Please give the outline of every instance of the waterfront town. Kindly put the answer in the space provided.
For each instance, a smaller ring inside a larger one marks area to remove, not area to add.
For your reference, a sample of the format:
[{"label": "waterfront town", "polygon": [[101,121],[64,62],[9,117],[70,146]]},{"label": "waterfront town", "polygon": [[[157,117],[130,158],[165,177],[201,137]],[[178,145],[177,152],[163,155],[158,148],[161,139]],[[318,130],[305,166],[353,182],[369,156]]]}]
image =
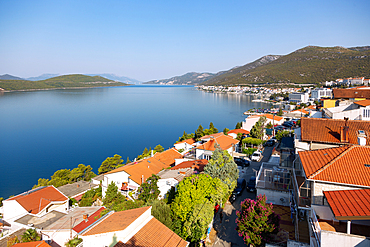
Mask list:
[{"label": "waterfront town", "polygon": [[[209,129],[196,131],[193,135],[185,133],[169,150],[152,150],[140,159],[105,170],[87,181],[83,179],[57,187],[52,185],[41,186],[4,200],[0,209],[0,246],[126,246],[226,246],[262,245],[271,246],[370,246],[370,90],[369,79],[362,78],[341,79],[325,83],[321,88],[310,85],[289,88],[200,86],[200,90],[215,93],[239,93],[259,96],[255,100],[274,103],[270,109],[246,111],[244,121],[231,130],[217,130],[211,124]],[[253,234],[242,224],[244,205],[261,200],[273,207],[274,214],[279,216],[279,224],[271,231],[261,234],[262,242],[249,242]],[[155,206],[149,203],[125,208],[111,207],[118,197],[133,205],[144,197],[144,193],[165,204],[172,200],[171,212],[183,221],[174,227],[164,224],[169,214],[161,218],[154,211]],[[225,168],[229,156],[237,169],[237,178],[218,174],[216,170]],[[209,192],[204,187],[207,183],[215,184],[216,192]],[[101,197],[91,193],[101,188]],[[90,205],[80,203],[90,198]],[[211,193],[207,197],[194,193]],[[27,237],[33,240],[19,242]],[[219,159],[223,165],[217,166]],[[218,177],[216,182],[210,178]]]}]

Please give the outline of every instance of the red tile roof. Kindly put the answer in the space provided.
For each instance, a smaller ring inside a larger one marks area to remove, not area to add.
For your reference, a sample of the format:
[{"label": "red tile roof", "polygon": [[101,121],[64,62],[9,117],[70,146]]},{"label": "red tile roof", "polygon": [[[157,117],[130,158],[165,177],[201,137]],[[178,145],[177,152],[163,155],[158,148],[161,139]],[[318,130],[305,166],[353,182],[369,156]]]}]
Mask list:
[{"label": "red tile roof", "polygon": [[355,98],[365,98],[370,99],[370,89],[360,88],[350,88],[348,89],[333,89],[333,96],[335,99],[346,98],[344,99]]},{"label": "red tile roof", "polygon": [[308,114],[309,112],[303,109],[298,109],[291,112],[292,113],[301,113]]},{"label": "red tile roof", "polygon": [[175,159],[182,158],[182,156],[176,149],[172,148],[160,153],[157,153],[152,157],[134,162],[131,163],[113,170],[105,174],[109,174],[123,171],[129,174],[131,179],[138,184],[141,185],[143,180],[145,182],[152,174],[156,174],[160,171],[169,167],[175,163]]},{"label": "red tile roof", "polygon": [[223,135],[216,138],[214,138],[203,144],[197,147],[197,149],[213,151],[215,150],[215,146],[218,145],[219,145],[222,150],[226,150],[230,148],[233,145],[231,144],[235,144],[239,143],[239,141],[229,136]]},{"label": "red tile roof", "polygon": [[311,105],[306,108],[306,109],[311,110],[316,110],[316,105]]},{"label": "red tile roof", "polygon": [[32,242],[18,243],[12,246],[19,247],[52,247],[44,241],[34,241]]},{"label": "red tile roof", "polygon": [[226,133],[229,134],[233,133],[237,134],[241,133],[242,134],[250,134],[250,132],[246,130],[242,129],[233,129],[235,130],[231,130],[228,132]]},{"label": "red tile roof", "polygon": [[203,171],[205,166],[208,164],[208,160],[204,159],[200,159],[202,160],[197,160],[185,161],[171,168],[171,170],[175,170],[187,168],[193,168],[193,169],[198,171],[201,172]]},{"label": "red tile roof", "polygon": [[190,144],[190,145],[195,143],[196,142],[193,138],[189,138],[191,139],[187,139],[176,143],[174,144],[186,143]]},{"label": "red tile roof", "polygon": [[363,106],[365,107],[370,105],[370,100],[362,100],[354,102],[354,103],[358,105]]},{"label": "red tile roof", "polygon": [[100,214],[105,208],[106,207],[101,207],[101,208],[91,215],[87,217],[87,221],[84,220],[74,227],[73,226],[73,230],[78,233],[79,233],[91,225],[95,222],[100,218]]},{"label": "red tile roof", "polygon": [[150,210],[151,206],[147,206],[147,207],[138,208],[134,209],[117,212],[115,212],[102,219],[102,220],[93,226],[85,232],[80,235],[85,236],[86,236],[104,233],[124,230],[133,222],[144,213],[148,210]]},{"label": "red tile roof", "polygon": [[120,242],[115,245],[115,247],[138,247],[136,246],[145,247],[187,247],[188,243],[168,228],[163,224],[153,217],[150,221],[137,232],[130,240],[125,243]]},{"label": "red tile roof", "polygon": [[212,134],[210,135],[206,135],[200,138],[202,140],[212,138],[210,137],[216,138],[224,135],[224,133],[223,132],[219,132],[219,133]]},{"label": "red tile roof", "polygon": [[283,117],[271,114],[265,113],[267,114],[255,115],[254,115],[249,116],[254,118],[256,117],[260,118],[260,117],[264,116],[268,119],[273,120],[280,121],[284,118]]},{"label": "red tile roof", "polygon": [[370,220],[370,189],[360,189],[358,190],[351,190],[329,191],[324,191],[324,194],[327,200],[328,204],[329,204],[336,219],[341,220]]},{"label": "red tile roof", "polygon": [[337,183],[365,186],[370,186],[370,146],[363,146],[353,145],[349,146],[308,151],[304,151],[298,152],[307,179],[326,181]]},{"label": "red tile roof", "polygon": [[37,214],[50,204],[52,202],[64,202],[69,199],[64,195],[57,189],[53,186],[46,186],[48,187],[41,188],[37,188],[28,192],[23,193],[14,197],[7,199],[8,200],[15,200],[28,212],[32,214]]},{"label": "red tile roof", "polygon": [[[345,126],[345,120],[337,119],[308,118],[301,118],[301,141],[313,142],[330,143],[337,144],[341,143],[340,140],[341,126]],[[358,144],[358,130],[364,130],[367,137],[367,145],[370,145],[370,121],[358,120],[348,120],[347,125],[349,128],[349,144]]]}]

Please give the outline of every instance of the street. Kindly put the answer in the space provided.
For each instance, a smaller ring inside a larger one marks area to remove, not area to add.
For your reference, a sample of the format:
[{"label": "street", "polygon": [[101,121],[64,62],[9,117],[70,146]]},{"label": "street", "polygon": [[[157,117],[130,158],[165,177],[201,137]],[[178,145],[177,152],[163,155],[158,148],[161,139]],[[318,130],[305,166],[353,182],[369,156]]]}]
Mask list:
[{"label": "street", "polygon": [[[223,214],[223,220],[221,224],[219,214],[215,215],[215,220],[214,227],[217,232],[217,237],[215,241],[212,246],[216,247],[233,246],[246,246],[242,238],[238,234],[236,230],[236,222],[235,224],[236,216],[236,210],[240,210],[240,203],[247,198],[254,199],[256,198],[256,193],[247,192],[246,188],[238,198],[233,203],[227,202],[224,207]],[[251,176],[256,176],[261,166],[262,162],[267,162],[271,156],[272,152],[274,146],[270,147],[265,147],[262,159],[258,162],[252,161],[250,166],[240,170],[240,178],[244,178],[248,182]]]}]

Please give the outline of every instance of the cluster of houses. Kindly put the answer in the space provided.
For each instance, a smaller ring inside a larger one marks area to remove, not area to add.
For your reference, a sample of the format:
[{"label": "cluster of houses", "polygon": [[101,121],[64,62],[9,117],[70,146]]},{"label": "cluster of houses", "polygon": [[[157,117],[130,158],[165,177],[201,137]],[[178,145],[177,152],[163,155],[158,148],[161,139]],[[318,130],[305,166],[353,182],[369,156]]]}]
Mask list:
[{"label": "cluster of houses", "polygon": [[[278,144],[268,162],[263,162],[256,176],[256,184],[257,194],[265,194],[268,202],[284,209],[292,219],[281,223],[290,226],[288,246],[370,246],[370,88],[364,87],[346,89],[334,89],[331,98],[323,100],[323,106],[320,110],[311,105],[306,108],[288,112],[282,116],[268,114],[252,115],[246,118],[241,129],[230,130],[226,135],[222,132],[202,137],[199,142],[191,139],[175,143],[174,147],[141,160],[136,161],[95,177],[89,182],[81,181],[56,188],[52,186],[40,187],[26,192],[3,201],[3,205],[0,209],[2,216],[0,220],[0,246],[5,246],[11,236],[20,236],[26,229],[35,228],[42,237],[42,242],[34,242],[32,246],[64,246],[67,241],[76,237],[83,239],[80,246],[188,246],[189,244],[152,216],[150,206],[121,212],[109,212],[101,217],[101,212],[106,209],[97,201],[92,207],[79,207],[71,204],[71,198],[79,201],[85,192],[98,186],[102,187],[103,198],[110,183],[114,183],[120,192],[129,200],[137,198],[138,188],[153,174],[158,175],[159,198],[164,198],[167,192],[186,177],[202,172],[217,146],[234,157],[240,156],[240,141],[235,138],[240,134],[247,135],[262,115],[274,126],[283,124],[285,120],[296,117],[300,118],[300,126],[293,129],[294,134],[283,138]],[[266,138],[272,137],[266,134]]]},{"label": "cluster of houses", "polygon": [[[370,246],[370,101],[370,88],[365,86],[345,89],[333,89],[333,96],[323,100],[323,106],[320,110],[315,107],[302,109],[304,117],[300,118],[300,126],[291,130],[295,133],[288,137],[284,137],[276,148],[279,159],[273,154],[268,162],[263,162],[257,175],[256,184],[257,194],[265,194],[268,202],[272,203],[278,207],[287,207],[293,221],[288,224],[292,226],[294,234],[294,241],[288,240],[288,246]],[[276,125],[292,117],[288,113],[280,117],[269,114],[264,114],[268,121]],[[247,117],[243,124],[243,128],[249,130],[261,115]]]},{"label": "cluster of houses", "polygon": [[186,246],[189,244],[152,216],[151,207],[147,207],[119,212],[110,212],[101,217],[101,211],[106,209],[97,201],[92,207],[79,207],[71,203],[72,198],[77,201],[81,200],[82,195],[87,191],[98,186],[102,186],[102,193],[104,198],[108,187],[112,182],[117,186],[119,191],[129,200],[137,198],[138,187],[154,174],[160,177],[157,184],[160,191],[159,199],[164,198],[167,192],[186,177],[202,172],[211,157],[216,145],[232,154],[238,147],[239,141],[233,138],[239,130],[232,130],[228,136],[221,132],[203,137],[197,142],[193,139],[188,139],[174,144],[174,147],[159,153],[153,154],[147,158],[133,162],[96,177],[89,182],[81,181],[56,188],[52,186],[40,187],[26,192],[3,201],[1,209],[2,217],[0,224],[1,235],[0,240],[0,246],[7,246],[7,241],[13,236],[19,236],[29,228],[35,228],[42,237],[43,242],[36,242],[32,244],[42,244],[46,246],[65,246],[66,242],[76,237],[83,239],[79,246]]}]

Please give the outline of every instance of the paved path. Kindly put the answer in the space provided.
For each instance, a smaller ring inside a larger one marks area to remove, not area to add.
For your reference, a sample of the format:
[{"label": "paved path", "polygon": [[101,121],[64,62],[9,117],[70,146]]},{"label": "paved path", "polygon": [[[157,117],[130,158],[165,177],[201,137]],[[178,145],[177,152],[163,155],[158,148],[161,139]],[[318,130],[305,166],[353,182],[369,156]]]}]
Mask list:
[{"label": "paved path", "polygon": [[[241,195],[237,198],[233,204],[228,201],[224,207],[223,214],[223,220],[221,224],[219,215],[216,216],[214,226],[217,232],[217,238],[212,246],[217,247],[236,246],[247,246],[241,237],[239,237],[237,231],[235,230],[236,226],[235,219],[236,221],[236,210],[240,210],[240,204],[245,198],[256,199],[256,193],[251,193],[246,190],[244,190]],[[256,176],[261,166],[262,162],[267,162],[272,154],[273,147],[266,147],[263,153],[263,159],[259,162],[251,162],[250,166],[241,170],[240,177],[245,179],[248,182],[251,176]]]}]

